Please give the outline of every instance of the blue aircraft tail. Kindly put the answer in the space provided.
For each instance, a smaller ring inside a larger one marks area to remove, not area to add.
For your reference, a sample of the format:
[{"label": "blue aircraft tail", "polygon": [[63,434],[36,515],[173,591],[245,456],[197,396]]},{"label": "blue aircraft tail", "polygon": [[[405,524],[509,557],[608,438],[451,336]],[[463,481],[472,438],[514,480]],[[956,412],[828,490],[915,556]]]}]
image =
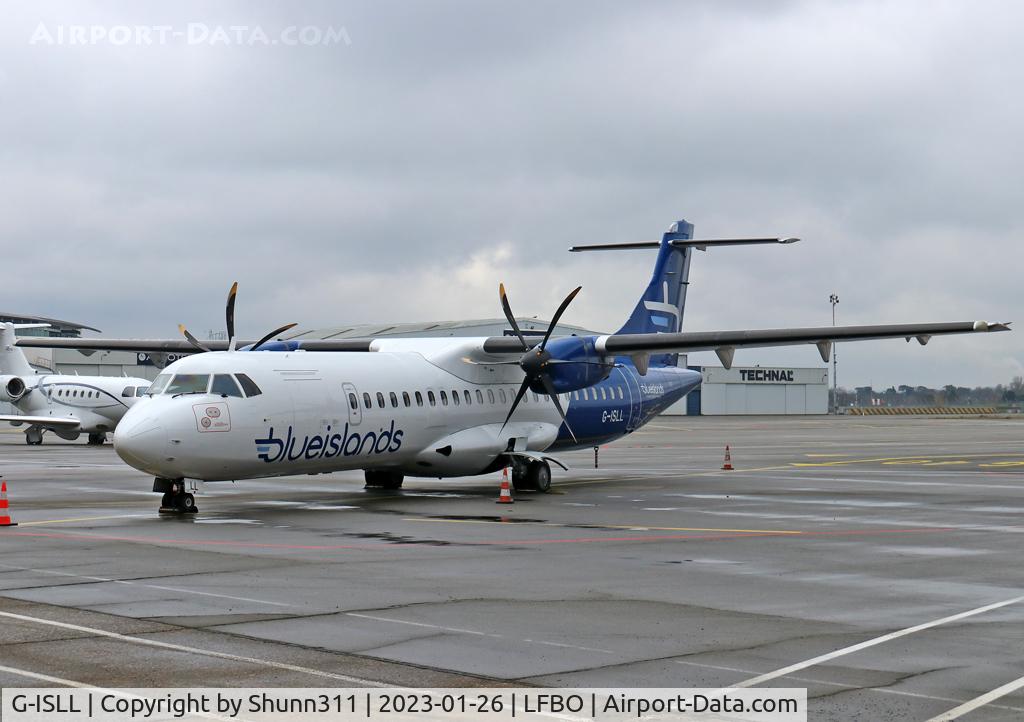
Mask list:
[{"label": "blue aircraft tail", "polygon": [[[693,238],[693,225],[684,220],[679,220],[671,225],[669,229],[663,236],[651,280],[626,323],[617,333],[636,334],[640,333],[677,332],[681,331],[693,247],[678,247],[670,246],[669,241],[680,239],[688,240]],[[674,366],[677,362],[677,354],[661,354],[651,356],[650,365]]]}]

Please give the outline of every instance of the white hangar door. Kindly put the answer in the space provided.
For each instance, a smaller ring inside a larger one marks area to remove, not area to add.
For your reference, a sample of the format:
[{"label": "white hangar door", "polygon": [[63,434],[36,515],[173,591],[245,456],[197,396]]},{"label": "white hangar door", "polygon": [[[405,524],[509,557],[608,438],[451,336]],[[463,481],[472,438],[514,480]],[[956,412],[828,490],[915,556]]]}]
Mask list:
[{"label": "white hangar door", "polygon": [[786,386],[778,384],[766,384],[762,385],[753,385],[745,386],[747,399],[746,408],[746,413],[758,415],[771,414],[781,414],[786,413]]}]

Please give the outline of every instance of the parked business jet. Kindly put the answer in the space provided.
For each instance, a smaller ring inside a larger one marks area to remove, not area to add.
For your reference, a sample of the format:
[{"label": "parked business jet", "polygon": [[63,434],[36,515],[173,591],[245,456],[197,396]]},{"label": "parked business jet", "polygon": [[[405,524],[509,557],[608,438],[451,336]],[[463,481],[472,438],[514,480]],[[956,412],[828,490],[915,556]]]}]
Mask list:
[{"label": "parked business jet", "polygon": [[251,344],[234,340],[234,286],[227,307],[228,342],[199,342],[182,327],[186,341],[74,339],[58,344],[96,349],[126,349],[160,352],[201,352],[170,364],[154,381],[145,399],[126,414],[113,437],[116,451],[128,464],[155,477],[153,491],[163,493],[162,508],[194,512],[196,499],[185,489],[185,479],[217,481],[362,469],[369,487],[398,488],[406,477],[454,477],[484,474],[510,465],[514,487],[549,491],[551,480],[552,452],[601,445],[632,433],[701,383],[699,372],[677,367],[677,352],[713,349],[728,368],[737,348],[816,344],[823,360],[828,360],[832,342],[890,338],[916,339],[923,345],[934,335],[1004,331],[1008,324],[971,322],[680,333],[692,252],[720,246],[796,242],[796,238],[693,240],[693,225],[679,220],[659,241],[575,247],[569,250],[658,249],[653,278],[623,327],[613,335],[552,337],[552,331],[579,288],[562,302],[542,339],[525,337],[518,327],[503,286],[498,289],[502,307],[514,335],[488,338],[375,338],[342,340],[274,341],[286,326]]},{"label": "parked business jet", "polygon": [[131,405],[142,398],[150,383],[147,379],[120,377],[81,376],[41,373],[29,364],[22,350],[16,347],[15,330],[46,327],[50,324],[24,324],[0,323],[0,400],[13,404],[22,415],[0,415],[0,421],[6,421],[15,426],[27,425],[24,438],[29,445],[41,445],[45,431],[49,431],[66,440],[75,440],[83,433],[88,433],[88,444],[97,445],[105,443],[107,433],[113,430]]}]

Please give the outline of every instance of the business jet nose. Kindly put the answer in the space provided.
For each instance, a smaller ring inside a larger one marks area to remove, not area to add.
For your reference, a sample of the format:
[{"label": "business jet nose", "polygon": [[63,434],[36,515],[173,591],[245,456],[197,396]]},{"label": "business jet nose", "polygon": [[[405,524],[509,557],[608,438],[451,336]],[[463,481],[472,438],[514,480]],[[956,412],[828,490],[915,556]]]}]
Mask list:
[{"label": "business jet nose", "polygon": [[167,435],[157,418],[140,406],[129,410],[115,428],[113,443],[116,453],[129,465],[142,471],[159,475],[159,468],[164,458],[167,440]]}]

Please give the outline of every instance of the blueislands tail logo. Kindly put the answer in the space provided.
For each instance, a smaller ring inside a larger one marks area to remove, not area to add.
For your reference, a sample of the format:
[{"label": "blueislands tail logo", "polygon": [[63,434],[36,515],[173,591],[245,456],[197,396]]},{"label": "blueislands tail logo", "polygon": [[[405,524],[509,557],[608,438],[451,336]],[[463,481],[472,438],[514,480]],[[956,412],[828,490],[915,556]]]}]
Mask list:
[{"label": "blueislands tail logo", "polygon": [[266,438],[255,440],[258,458],[268,463],[313,459],[333,458],[340,456],[377,455],[396,452],[400,449],[404,432],[400,429],[395,429],[395,422],[391,421],[390,428],[380,428],[377,432],[367,431],[363,434],[349,430],[349,424],[345,424],[343,432],[332,433],[329,425],[323,435],[305,436],[300,444],[298,437],[294,435],[293,428],[289,426],[284,438],[278,438],[271,427]]}]

